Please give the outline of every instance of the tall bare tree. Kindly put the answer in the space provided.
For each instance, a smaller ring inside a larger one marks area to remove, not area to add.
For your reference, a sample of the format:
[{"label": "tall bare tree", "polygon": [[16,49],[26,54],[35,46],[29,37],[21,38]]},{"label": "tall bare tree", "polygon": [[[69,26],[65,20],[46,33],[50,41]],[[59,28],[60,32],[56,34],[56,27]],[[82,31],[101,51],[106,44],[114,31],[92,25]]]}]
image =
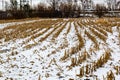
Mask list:
[{"label": "tall bare tree", "polygon": [[95,11],[95,16],[96,14],[99,18],[103,16],[104,16],[105,13],[107,13],[107,9],[106,6],[98,4],[96,4]]},{"label": "tall bare tree", "polygon": [[10,0],[11,8],[12,10],[16,11],[18,6],[18,4],[17,0]]},{"label": "tall bare tree", "polygon": [[116,0],[106,0],[107,4],[109,10],[115,10],[116,8],[116,3],[117,5]]}]

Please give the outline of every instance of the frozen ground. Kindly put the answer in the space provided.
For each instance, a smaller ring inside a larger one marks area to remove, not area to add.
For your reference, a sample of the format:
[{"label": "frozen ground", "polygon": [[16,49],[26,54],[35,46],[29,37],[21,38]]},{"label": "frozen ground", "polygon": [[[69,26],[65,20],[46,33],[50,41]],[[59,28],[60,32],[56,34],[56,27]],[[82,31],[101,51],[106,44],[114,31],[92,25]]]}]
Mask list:
[{"label": "frozen ground", "polygon": [[[4,39],[5,37],[0,38],[0,80],[7,80],[11,79],[16,80],[71,80],[82,80],[86,79],[95,80],[107,80],[108,74],[112,71],[116,80],[120,80],[120,27],[118,26],[112,26],[111,28],[112,32],[110,32],[101,27],[97,28],[99,24],[94,24],[95,20],[83,19],[73,19],[71,20],[67,19],[63,19],[63,21],[58,21],[55,25],[51,23],[51,27],[49,29],[47,28],[31,30],[30,33],[34,32],[35,33],[25,38],[17,39],[10,40],[6,42]],[[34,21],[18,22],[0,24],[1,28],[1,30],[5,27],[12,25],[15,25],[27,23],[33,23],[37,20],[32,20]],[[34,38],[32,39],[29,38],[38,34],[40,36]],[[96,32],[101,35],[104,37],[102,38],[98,35],[97,35],[93,32]],[[89,34],[94,37],[92,38],[88,36]],[[32,45],[32,47],[27,47],[25,46],[30,46],[28,45]],[[8,29],[13,31],[15,30],[13,29]],[[108,55],[105,53],[109,53]],[[104,61],[102,60],[100,59],[104,59]],[[89,22],[89,25],[85,25],[88,24]],[[89,33],[88,35],[86,34]],[[82,73],[81,75],[79,74]]]},{"label": "frozen ground", "polygon": [[18,25],[26,23],[30,23],[35,22],[40,20],[31,20],[29,21],[25,21],[21,22],[23,21],[19,22],[13,22],[0,24],[0,29],[2,29],[9,26]]}]

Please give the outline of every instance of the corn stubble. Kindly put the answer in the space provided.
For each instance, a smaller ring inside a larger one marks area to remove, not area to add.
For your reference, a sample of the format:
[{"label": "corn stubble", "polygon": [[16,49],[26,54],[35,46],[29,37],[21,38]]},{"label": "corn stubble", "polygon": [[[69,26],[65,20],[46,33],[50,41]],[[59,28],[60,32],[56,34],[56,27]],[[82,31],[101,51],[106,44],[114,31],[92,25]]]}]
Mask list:
[{"label": "corn stubble", "polygon": [[[67,67],[68,71],[73,69],[75,67],[79,67],[79,74],[76,73],[76,77],[80,77],[78,78],[80,79],[86,75],[93,76],[94,76],[93,73],[106,64],[111,58],[112,51],[104,49],[105,52],[96,60],[94,60],[89,63],[89,62],[85,65],[80,65],[88,61],[93,55],[97,55],[97,53],[96,52],[100,50],[100,46],[99,42],[101,41],[105,43],[106,45],[106,41],[108,37],[108,33],[113,33],[112,31],[112,27],[117,25],[118,27],[118,31],[120,32],[120,23],[117,23],[120,19],[116,18],[115,17],[113,21],[112,17],[111,19],[104,18],[100,19],[94,21],[94,19],[89,19],[89,18],[84,20],[82,19],[71,19],[67,21],[62,20],[64,19],[52,20],[45,20],[32,23],[30,23],[19,25],[15,26],[17,25],[7,27],[2,30],[0,30],[0,40],[3,39],[4,39],[4,43],[5,42],[13,41],[19,39],[23,39],[27,38],[27,40],[22,42],[23,48],[24,48],[28,50],[48,39],[48,37],[52,35],[52,39],[50,40],[53,40],[59,37],[60,33],[64,30],[67,24],[69,23],[69,25],[65,35],[67,36],[70,32],[72,25],[71,25],[73,21],[73,23],[75,30],[77,38],[77,42],[78,42],[75,47],[70,47],[66,46],[60,49],[64,49],[63,52],[64,50],[63,56],[60,57],[59,61],[63,63],[68,61],[69,59],[70,63],[68,66],[67,64]],[[107,76],[103,76],[103,80],[115,80],[115,75],[111,69],[107,74]],[[90,46],[89,51],[85,49],[85,42],[86,44],[85,36],[81,35],[83,34],[86,35],[88,39],[90,39],[93,43],[94,47]],[[58,65],[55,59],[51,60],[50,59],[50,63],[48,65],[49,68],[52,63],[53,63],[57,66],[60,71],[63,72],[61,66]],[[114,65],[114,70],[116,71],[116,75],[120,75],[120,66],[118,65],[119,66]],[[13,56],[14,56],[20,53],[18,52],[13,50],[10,54]],[[37,50],[33,52],[41,57],[39,54],[39,50]],[[42,80],[41,77],[41,75],[39,75],[38,78],[38,80]],[[45,76],[47,77],[51,76],[50,75],[46,73]],[[0,77],[2,77],[2,72],[0,72]],[[37,42],[36,39],[37,38],[38,38],[41,37]],[[45,29],[44,31],[40,32],[38,31]],[[29,44],[30,41],[33,41],[33,43]],[[51,55],[57,54],[55,53],[58,51],[54,51],[54,54]],[[114,22],[114,24],[111,25],[111,22]],[[2,44],[1,40],[0,42],[0,46]],[[0,53],[3,53],[3,51],[0,51]],[[4,63],[1,61],[0,59],[0,63]],[[81,31],[78,30],[79,27]],[[12,30],[10,31],[8,33],[8,30]],[[39,33],[36,34],[36,32],[39,32]],[[119,34],[119,39],[120,37],[120,33]],[[81,32],[83,30],[84,33]],[[66,49],[65,47],[69,47]],[[97,80],[98,80],[97,76],[96,79]],[[48,30],[53,29],[50,31]],[[44,33],[49,32],[46,34]],[[42,37],[40,36],[45,35]],[[9,57],[8,61],[10,59]],[[72,80],[72,78],[69,79]],[[0,22],[2,22],[1,20]],[[67,44],[66,42],[65,44]],[[115,22],[114,21],[115,19]],[[100,39],[97,39],[98,38]]]}]

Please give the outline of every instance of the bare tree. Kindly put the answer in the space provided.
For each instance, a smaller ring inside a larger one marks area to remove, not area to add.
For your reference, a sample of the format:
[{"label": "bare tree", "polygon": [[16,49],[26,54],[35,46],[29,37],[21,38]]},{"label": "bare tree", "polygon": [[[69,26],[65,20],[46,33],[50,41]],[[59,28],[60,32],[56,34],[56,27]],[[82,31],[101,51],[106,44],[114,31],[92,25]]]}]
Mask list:
[{"label": "bare tree", "polygon": [[116,7],[119,11],[120,9],[120,1],[118,1],[116,5]]},{"label": "bare tree", "polygon": [[5,9],[6,11],[9,10],[9,5],[7,1],[5,1]]},{"label": "bare tree", "polygon": [[107,13],[107,9],[104,5],[96,4],[95,11],[95,16],[96,14],[99,18],[103,16],[104,16],[105,13]]},{"label": "bare tree", "polygon": [[56,9],[56,0],[50,0],[50,4],[54,12]]},{"label": "bare tree", "polygon": [[10,0],[11,7],[12,11],[16,11],[17,9],[18,4],[17,0]]},{"label": "bare tree", "polygon": [[112,10],[112,11],[116,9],[116,0],[106,0],[108,8],[108,10]]},{"label": "bare tree", "polygon": [[67,4],[66,2],[66,4],[64,3],[60,5],[60,10],[62,13],[63,17],[73,17],[74,15],[75,10],[76,12],[76,5],[75,5],[71,3]]}]

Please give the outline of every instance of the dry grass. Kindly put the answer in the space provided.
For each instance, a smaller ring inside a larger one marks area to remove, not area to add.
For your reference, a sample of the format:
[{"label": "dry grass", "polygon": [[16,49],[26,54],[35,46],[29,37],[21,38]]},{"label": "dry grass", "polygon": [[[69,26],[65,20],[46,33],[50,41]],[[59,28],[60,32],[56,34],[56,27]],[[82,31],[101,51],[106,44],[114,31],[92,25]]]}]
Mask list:
[{"label": "dry grass", "polygon": [[0,77],[3,77],[3,75],[1,71],[0,73]]},{"label": "dry grass", "polygon": [[101,67],[110,59],[110,54],[111,56],[110,52],[106,51],[97,61],[93,61],[93,63],[91,64],[87,64],[86,66],[82,66],[80,69],[80,73],[76,75],[79,76],[80,78],[83,77],[86,73],[87,75],[92,73],[97,70],[97,69]]},{"label": "dry grass", "polygon": [[[62,24],[56,28],[60,29],[58,30],[57,30],[53,36],[53,39],[57,38],[62,31],[65,27],[67,23],[66,21],[65,24],[64,22],[62,26]],[[54,29],[54,31],[55,31],[55,30]]]},{"label": "dry grass", "polygon": [[106,79],[109,80],[115,80],[115,76],[113,72],[110,70],[107,74]]},{"label": "dry grass", "polygon": [[[67,66],[65,66],[68,70],[72,70],[76,66],[81,69],[79,69],[79,74],[77,74],[75,75],[81,78],[86,75],[90,75],[93,76],[92,73],[105,65],[111,58],[111,54],[110,50],[106,49],[104,50],[105,52],[99,56],[99,58],[95,60],[91,60],[93,55],[97,55],[97,50],[98,52],[101,48],[102,44],[106,44],[106,42],[108,35],[107,33],[112,33],[112,27],[116,25],[117,25],[118,30],[120,33],[120,26],[119,28],[120,23],[117,23],[120,19],[115,18],[110,20],[106,18],[98,19],[99,20],[93,19],[77,19],[71,18],[70,20],[66,21],[62,19],[55,20],[45,19],[47,20],[37,21],[33,23],[30,23],[19,25],[10,26],[0,30],[0,40],[1,40],[0,44],[2,44],[2,40],[1,39],[5,38],[5,42],[13,40],[11,41],[13,41],[17,39],[22,39],[26,40],[22,42],[22,47],[29,50],[30,49],[39,44],[39,42],[47,41],[46,40],[50,38],[51,42],[55,39],[59,37],[60,33],[63,32],[64,29],[66,29],[66,25],[69,23],[65,34],[63,40],[67,40],[62,43],[62,44],[64,44],[57,47],[59,49],[56,49],[50,52],[51,54],[55,54],[58,52],[56,51],[64,50],[64,53],[63,56],[59,58],[61,62],[66,62],[70,61],[70,64],[67,64]],[[67,37],[72,28],[71,28],[72,23],[73,23],[75,30],[75,38],[78,39],[74,42],[78,42],[75,46],[71,46],[69,47],[68,39]],[[47,47],[51,47],[52,42],[50,45],[48,45],[42,48],[34,50],[33,53],[38,55],[40,60],[44,58],[40,56],[40,50],[42,51],[47,49]],[[49,68],[53,63],[61,72],[63,71],[61,67],[57,63],[57,59],[56,61],[54,57],[53,59],[50,60],[50,62],[48,66]],[[109,71],[107,75],[108,76],[103,77],[103,79],[105,78],[108,80],[113,80],[114,78],[114,73],[111,71]],[[86,41],[86,36],[94,43],[90,43],[90,45],[89,49],[86,49],[85,45]],[[114,70],[116,71],[116,75],[119,75],[120,73],[120,66],[113,66]],[[18,52],[13,50],[10,54],[10,56],[15,56],[19,53]],[[0,53],[6,53],[7,50],[0,50]],[[45,77],[50,77],[50,74],[46,72]],[[41,76],[39,74],[38,80],[41,80]],[[8,57],[9,58],[5,61],[9,62],[10,58]],[[103,47],[107,48],[107,45],[103,45]],[[83,66],[84,62],[89,62]],[[58,41],[54,42],[52,43],[54,44],[58,43],[56,42]],[[14,65],[11,65],[9,66],[14,67]],[[1,61],[0,59],[0,63],[4,63]],[[0,71],[0,77],[2,76]],[[120,35],[119,33],[119,37],[120,39]],[[96,76],[96,80],[98,79]],[[117,22],[113,21],[116,20]],[[100,40],[96,39],[99,38]],[[52,35],[52,40],[51,38]],[[29,42],[31,41],[32,43]],[[61,56],[61,52],[60,55]]]},{"label": "dry grass", "polygon": [[94,23],[98,24],[101,24],[106,25],[104,24],[109,24],[108,20],[104,19],[106,18],[102,18],[95,21],[97,22]]},{"label": "dry grass", "polygon": [[97,31],[93,28],[89,27],[89,28],[94,35],[98,36],[98,38],[106,42],[107,38],[107,37],[103,35],[99,32]]},{"label": "dry grass", "polygon": [[85,43],[83,38],[79,32],[77,28],[78,27],[74,22],[74,25],[77,35],[79,41],[78,45],[79,43],[79,48],[77,49],[82,50],[80,49],[84,46],[84,42]]},{"label": "dry grass", "polygon": [[75,66],[79,66],[81,63],[85,61],[89,58],[90,58],[90,56],[87,51],[83,51],[85,52],[79,53],[78,57],[71,58],[71,65],[69,66],[69,70],[70,69]]},{"label": "dry grass", "polygon": [[[5,41],[7,41],[15,39],[25,38],[31,35],[33,35],[32,32],[33,31],[37,29],[52,27],[52,25],[56,23],[57,22],[59,21],[55,20],[57,21],[47,20],[43,21],[45,20],[41,21],[39,21],[32,23],[28,23],[20,25],[16,25],[4,28],[2,31],[1,33],[0,31],[1,36],[0,34],[0,39],[3,38],[5,38]],[[8,33],[9,30],[10,30],[12,31]]]},{"label": "dry grass", "polygon": [[67,35],[70,31],[71,27],[71,23],[69,23],[69,26],[67,27],[69,27],[67,31]]},{"label": "dry grass", "polygon": [[22,21],[34,20],[39,20],[41,18],[27,18],[25,19],[21,19],[15,20],[17,19],[5,20],[0,20],[0,25],[1,23],[5,23],[18,22],[22,22],[20,21],[24,22]]},{"label": "dry grass", "polygon": [[85,33],[88,37],[90,39],[94,42],[95,46],[99,49],[98,41],[96,40],[95,36],[91,35],[90,33],[85,30]]},{"label": "dry grass", "polygon": [[106,36],[108,36],[107,32],[98,26],[95,26],[94,28]]}]

